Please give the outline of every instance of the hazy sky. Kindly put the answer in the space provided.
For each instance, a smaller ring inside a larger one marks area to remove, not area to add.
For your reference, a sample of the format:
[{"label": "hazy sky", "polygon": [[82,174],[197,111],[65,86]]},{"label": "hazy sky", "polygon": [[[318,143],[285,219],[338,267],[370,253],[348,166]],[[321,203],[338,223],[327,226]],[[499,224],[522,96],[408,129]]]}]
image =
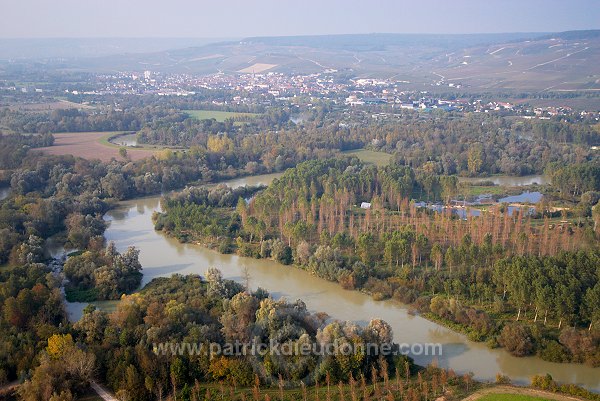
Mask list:
[{"label": "hazy sky", "polygon": [[0,0],[0,38],[29,37],[230,37],[381,32],[390,33],[472,33],[495,32],[543,32],[600,28],[600,0],[344,0],[91,0]]}]

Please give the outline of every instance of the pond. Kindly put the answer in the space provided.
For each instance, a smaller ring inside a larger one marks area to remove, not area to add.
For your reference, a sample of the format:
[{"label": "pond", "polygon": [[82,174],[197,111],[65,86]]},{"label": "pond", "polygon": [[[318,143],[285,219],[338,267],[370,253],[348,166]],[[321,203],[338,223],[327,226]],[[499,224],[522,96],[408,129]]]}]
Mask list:
[{"label": "pond", "polygon": [[498,176],[482,177],[459,177],[459,182],[477,183],[480,182],[491,182],[499,186],[507,186],[511,187],[516,186],[527,186],[536,184],[543,185],[552,184],[549,176],[541,175],[517,176],[499,175]]},{"label": "pond", "polygon": [[129,133],[131,134],[120,135],[114,136],[109,139],[109,142],[116,145],[130,147],[136,147],[138,143],[137,140],[137,134],[135,133]]},{"label": "pond", "polygon": [[539,203],[543,197],[543,194],[539,192],[532,192],[526,191],[518,195],[509,196],[498,199],[498,203],[530,203],[532,204]]},{"label": "pond", "polygon": [[9,195],[11,191],[11,188],[9,187],[0,187],[0,200],[2,200],[6,199]]}]

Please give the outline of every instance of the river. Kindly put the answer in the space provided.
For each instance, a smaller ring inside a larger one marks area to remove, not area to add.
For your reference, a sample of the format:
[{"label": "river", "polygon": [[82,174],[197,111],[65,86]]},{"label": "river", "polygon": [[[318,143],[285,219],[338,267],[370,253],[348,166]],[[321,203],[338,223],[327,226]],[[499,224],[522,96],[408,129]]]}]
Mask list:
[{"label": "river", "polygon": [[[600,369],[576,364],[561,364],[546,362],[536,357],[516,358],[501,349],[488,349],[485,344],[471,342],[464,336],[423,318],[409,314],[407,308],[395,301],[376,301],[363,293],[343,289],[337,284],[315,277],[300,269],[281,265],[275,262],[222,254],[194,244],[183,244],[154,230],[151,218],[153,212],[159,209],[159,197],[150,197],[123,202],[105,216],[110,225],[105,234],[107,240],[115,242],[119,251],[133,245],[140,249],[140,260],[144,268],[143,285],[155,277],[168,276],[175,273],[203,275],[210,266],[221,270],[225,278],[243,282],[243,272],[246,267],[250,274],[250,286],[255,289],[259,286],[267,290],[276,298],[284,297],[289,300],[302,299],[312,312],[323,311],[335,319],[350,320],[365,324],[372,318],[385,319],[393,328],[395,341],[399,343],[442,343],[444,355],[436,357],[439,366],[451,368],[460,373],[473,372],[476,379],[492,381],[499,372],[509,376],[515,383],[528,384],[533,375],[550,373],[557,381],[575,383],[595,391],[600,391]],[[78,319],[85,304],[72,303],[68,305],[72,319]],[[251,182],[267,184],[278,175],[251,178]],[[430,363],[432,358],[427,356],[414,356],[417,363],[424,365]],[[229,182],[233,187],[250,183],[249,179],[240,179]],[[101,308],[112,311],[115,307],[115,302],[99,303]]]}]

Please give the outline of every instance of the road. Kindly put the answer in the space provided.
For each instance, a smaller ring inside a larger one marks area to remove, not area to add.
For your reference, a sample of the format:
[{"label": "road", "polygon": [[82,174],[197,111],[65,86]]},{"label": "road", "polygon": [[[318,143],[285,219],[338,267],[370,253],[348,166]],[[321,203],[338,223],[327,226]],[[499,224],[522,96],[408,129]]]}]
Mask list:
[{"label": "road", "polygon": [[119,401],[116,397],[109,392],[105,387],[93,381],[90,384],[93,390],[105,401]]}]

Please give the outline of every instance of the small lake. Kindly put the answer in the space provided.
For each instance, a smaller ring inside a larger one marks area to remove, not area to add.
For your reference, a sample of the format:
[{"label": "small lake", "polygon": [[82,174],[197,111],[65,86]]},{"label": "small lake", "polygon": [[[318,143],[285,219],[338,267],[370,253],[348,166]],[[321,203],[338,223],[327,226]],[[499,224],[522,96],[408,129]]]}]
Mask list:
[{"label": "small lake", "polygon": [[539,192],[531,192],[527,191],[517,195],[509,196],[498,199],[498,203],[530,203],[532,204],[539,203],[543,197],[543,194]]},{"label": "small lake", "polygon": [[0,187],[0,200],[6,199],[9,195],[11,191],[11,188],[9,187]]},{"label": "small lake", "polygon": [[460,205],[454,206],[448,206],[440,204],[435,204],[423,202],[416,202],[415,206],[419,208],[426,208],[433,211],[437,213],[441,213],[448,210],[462,219],[466,219],[468,215],[474,217],[481,216],[481,211],[477,208],[461,206]]},{"label": "small lake", "polygon": [[273,180],[281,177],[285,172],[278,172],[276,173],[266,174],[260,175],[243,177],[223,182],[225,184],[235,189],[236,188],[244,186],[257,186],[262,185],[267,186],[271,184]]},{"label": "small lake", "polygon": [[516,176],[500,175],[499,176],[481,177],[459,177],[459,182],[477,183],[480,182],[492,182],[496,185],[501,186],[527,186],[536,184],[543,185],[551,184],[550,176],[542,175]]},{"label": "small lake", "polygon": [[133,147],[137,146],[138,142],[137,141],[137,134],[135,133],[132,133],[128,134],[115,136],[109,139],[109,142],[116,145],[129,147]]},{"label": "small lake", "polygon": [[302,124],[306,119],[307,118],[303,115],[300,114],[296,115],[290,116],[290,121],[294,123],[295,124]]}]

